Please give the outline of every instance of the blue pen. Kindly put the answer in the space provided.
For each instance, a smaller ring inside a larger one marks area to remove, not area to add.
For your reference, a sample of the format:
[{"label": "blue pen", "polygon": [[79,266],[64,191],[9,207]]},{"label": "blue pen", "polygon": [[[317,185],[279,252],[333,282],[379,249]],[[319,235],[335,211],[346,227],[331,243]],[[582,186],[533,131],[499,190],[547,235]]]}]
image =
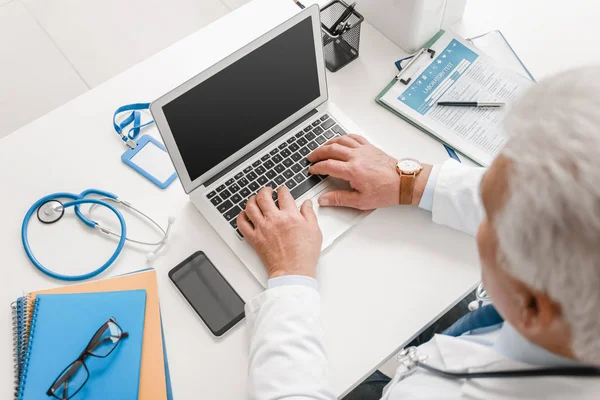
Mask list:
[{"label": "blue pen", "polygon": [[458,156],[454,150],[446,145],[444,145],[445,148],[448,154],[451,158],[457,160],[455,161],[461,162],[460,158]]}]

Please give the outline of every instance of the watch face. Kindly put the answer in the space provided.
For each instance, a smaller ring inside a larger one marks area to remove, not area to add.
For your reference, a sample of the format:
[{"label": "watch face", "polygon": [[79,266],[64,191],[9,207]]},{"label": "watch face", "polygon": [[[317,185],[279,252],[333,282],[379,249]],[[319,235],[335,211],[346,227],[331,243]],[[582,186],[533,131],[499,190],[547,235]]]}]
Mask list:
[{"label": "watch face", "polygon": [[403,173],[407,174],[411,174],[416,172],[420,170],[422,166],[420,162],[416,160],[408,158],[405,158],[398,161],[398,167]]}]

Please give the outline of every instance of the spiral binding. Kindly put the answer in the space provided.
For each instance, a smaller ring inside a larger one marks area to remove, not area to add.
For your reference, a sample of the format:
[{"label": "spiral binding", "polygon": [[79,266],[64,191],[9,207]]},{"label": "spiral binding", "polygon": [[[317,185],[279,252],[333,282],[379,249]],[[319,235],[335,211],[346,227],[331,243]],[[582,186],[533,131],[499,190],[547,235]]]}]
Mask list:
[{"label": "spiral binding", "polygon": [[20,340],[20,325],[21,318],[18,311],[21,307],[21,297],[15,301],[11,303],[12,321],[13,343],[13,351],[14,373],[14,399],[16,400],[18,397],[18,391],[20,372],[19,345],[20,346],[19,340]]},{"label": "spiral binding", "polygon": [[[39,299],[33,300],[30,294],[17,300],[17,308],[13,311],[13,320],[19,322],[18,311],[19,301],[22,301],[22,306],[24,309],[21,319],[21,325],[17,325],[16,329],[17,335],[15,340],[17,344],[15,353],[16,353],[17,363],[15,377],[16,384],[15,389],[15,400],[19,400],[22,398],[25,384],[27,377],[27,373],[33,336],[35,332],[35,326],[39,303]],[[14,323],[13,324],[13,332],[15,332]],[[14,316],[15,310],[18,316]]]}]

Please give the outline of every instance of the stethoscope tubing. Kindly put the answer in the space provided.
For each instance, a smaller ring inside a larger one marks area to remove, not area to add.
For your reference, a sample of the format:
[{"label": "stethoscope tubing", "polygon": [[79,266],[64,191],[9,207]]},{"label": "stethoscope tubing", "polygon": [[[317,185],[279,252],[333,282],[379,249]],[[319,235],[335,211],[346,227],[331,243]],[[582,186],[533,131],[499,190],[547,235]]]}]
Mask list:
[{"label": "stethoscope tubing", "polygon": [[461,372],[447,371],[432,367],[424,363],[419,362],[418,367],[422,368],[434,374],[447,379],[477,379],[512,378],[554,377],[564,377],[568,376],[581,377],[596,377],[600,376],[600,369],[596,367],[592,366],[562,367],[553,367],[534,369],[510,370],[471,372]]},{"label": "stethoscope tubing", "polygon": [[[163,237],[159,240],[155,242],[148,242],[134,239],[130,238],[126,238],[127,242],[141,245],[150,246],[157,246],[161,245],[164,241],[167,234],[166,230],[161,227],[154,219],[150,218],[150,216],[128,203],[123,201],[121,201],[116,198],[106,196],[98,200],[105,201],[110,201],[124,206],[128,209],[140,215],[148,221],[154,226],[162,233]],[[103,227],[106,233],[115,237],[120,238],[121,235],[108,229]],[[94,209],[98,204],[93,204],[89,209],[88,213],[90,217]]]},{"label": "stethoscope tubing", "polygon": [[[102,190],[94,189],[87,189],[79,194],[76,198],[83,199],[90,195],[94,195],[103,196],[107,198],[111,199],[115,201],[117,200],[117,195]],[[90,227],[94,227],[99,224],[91,220],[84,215],[81,211],[80,205],[75,205],[74,208],[75,213],[80,220]],[[100,203],[93,203],[100,205],[106,205],[102,202]]]},{"label": "stethoscope tubing", "polygon": [[480,371],[470,372],[466,370],[453,371],[440,369],[427,364],[426,361],[428,356],[418,354],[418,348],[413,346],[403,350],[400,354],[398,359],[404,366],[406,370],[401,372],[394,380],[397,381],[415,372],[417,368],[421,368],[433,374],[443,378],[455,380],[460,379],[481,379],[504,378],[523,378],[557,376],[600,377],[600,368],[588,365],[576,366],[564,366],[533,369],[500,370],[494,371]]},{"label": "stethoscope tubing", "polygon": [[[80,195],[64,192],[55,193],[45,196],[33,204],[27,212],[22,223],[21,236],[25,252],[34,266],[43,273],[56,279],[68,281],[76,281],[90,279],[100,274],[113,264],[122,251],[126,240],[126,223],[121,213],[112,205],[97,199],[85,198],[86,195],[94,193],[111,197],[111,194],[106,192],[93,190],[83,191]],[[72,200],[64,203],[62,208],[74,207],[77,215],[85,224],[92,228],[96,228],[97,224],[87,218],[79,211],[79,206],[83,204],[96,204],[104,206],[116,215],[120,224],[120,237],[118,243],[114,252],[108,260],[100,267],[88,273],[77,275],[65,275],[52,271],[45,267],[37,260],[30,247],[27,232],[28,226],[32,216],[42,204],[60,198],[66,198]]]}]

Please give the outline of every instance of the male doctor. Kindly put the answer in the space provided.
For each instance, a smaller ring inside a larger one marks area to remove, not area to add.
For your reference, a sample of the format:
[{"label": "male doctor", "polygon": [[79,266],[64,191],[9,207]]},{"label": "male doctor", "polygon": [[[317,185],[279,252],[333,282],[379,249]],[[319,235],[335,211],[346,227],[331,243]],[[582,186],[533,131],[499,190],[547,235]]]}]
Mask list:
[{"label": "male doctor", "polygon": [[[509,141],[488,170],[467,167],[451,159],[436,167],[411,160],[397,161],[356,134],[334,139],[310,155],[311,173],[329,175],[349,181],[354,191],[327,192],[318,201],[323,206],[346,206],[365,210],[398,205],[411,205],[432,211],[433,221],[477,236],[483,282],[504,322],[484,329],[475,329],[458,337],[438,335],[417,350],[429,357],[428,364],[444,370],[490,371],[573,366],[585,364],[600,365],[600,111],[600,68],[588,68],[564,73],[534,86],[515,104],[506,124]],[[239,229],[257,251],[270,275],[269,288],[246,305],[250,339],[249,395],[250,399],[334,399],[327,382],[328,362],[322,338],[316,270],[322,237],[310,202],[305,202],[299,210],[284,186],[279,191],[279,208],[274,204],[268,187],[249,200],[245,211],[238,218]],[[407,368],[402,364],[383,392],[383,399],[600,399],[600,377],[551,377],[451,380],[420,369],[404,377]]]}]

